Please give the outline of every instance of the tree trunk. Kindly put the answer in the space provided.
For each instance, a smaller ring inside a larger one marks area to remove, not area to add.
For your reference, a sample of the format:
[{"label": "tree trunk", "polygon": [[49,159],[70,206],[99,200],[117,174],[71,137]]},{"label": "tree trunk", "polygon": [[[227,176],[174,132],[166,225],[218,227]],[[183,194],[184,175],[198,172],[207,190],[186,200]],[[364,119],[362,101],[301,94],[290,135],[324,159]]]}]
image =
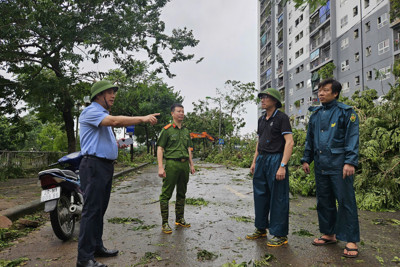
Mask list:
[{"label": "tree trunk", "polygon": [[146,139],[147,152],[149,155],[150,151],[150,147],[149,138],[148,126],[146,125],[143,126],[145,127]]},{"label": "tree trunk", "polygon": [[63,111],[63,117],[65,125],[66,133],[67,133],[68,147],[68,153],[71,153],[76,151],[76,141],[74,133],[74,121],[72,115],[72,108],[67,108],[67,109]]}]

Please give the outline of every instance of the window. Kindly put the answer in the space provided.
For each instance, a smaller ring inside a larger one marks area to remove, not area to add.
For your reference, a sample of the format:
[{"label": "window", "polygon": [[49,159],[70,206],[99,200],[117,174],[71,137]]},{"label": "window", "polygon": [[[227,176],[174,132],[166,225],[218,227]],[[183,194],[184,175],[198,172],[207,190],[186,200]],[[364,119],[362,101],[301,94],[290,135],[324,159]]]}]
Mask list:
[{"label": "window", "polygon": [[349,60],[346,60],[342,62],[341,65],[341,71],[343,72],[349,70]]},{"label": "window", "polygon": [[390,78],[391,68],[390,66],[387,67],[379,69],[379,77],[377,77],[381,80],[384,80]]},{"label": "window", "polygon": [[364,0],[364,8],[370,7],[369,6],[369,2],[371,1],[367,0]]},{"label": "window", "polygon": [[290,50],[292,46],[292,42],[290,42],[289,45],[289,50]]},{"label": "window", "polygon": [[378,53],[379,55],[383,54],[388,51],[389,51],[389,39],[387,39],[383,41],[378,44]]},{"label": "window", "polygon": [[288,18],[291,19],[291,10],[288,15]]},{"label": "window", "polygon": [[372,50],[371,46],[368,46],[366,49],[366,56],[370,56],[372,54]]},{"label": "window", "polygon": [[290,104],[289,109],[289,111],[293,111],[293,106],[294,105]]},{"label": "window", "polygon": [[310,54],[310,61],[312,61],[318,58],[319,58],[320,53],[320,49],[318,49],[316,50]]},{"label": "window", "polygon": [[289,35],[290,35],[292,31],[292,27],[293,26],[289,27]]},{"label": "window", "polygon": [[355,6],[353,9],[353,17],[358,15],[358,6]]},{"label": "window", "polygon": [[302,31],[297,35],[295,37],[295,42],[299,41],[303,36],[303,31]]},{"label": "window", "polygon": [[293,78],[293,73],[290,73],[289,76],[289,80],[292,80]]},{"label": "window", "polygon": [[308,79],[307,82],[307,87],[310,88],[311,88],[312,85],[311,80],[312,79]]},{"label": "window", "polygon": [[359,29],[355,29],[357,30],[354,30],[354,39],[355,39],[359,37]]},{"label": "window", "polygon": [[304,81],[300,81],[302,82],[296,84],[296,88],[297,90],[303,88],[304,86]]},{"label": "window", "polygon": [[359,52],[358,52],[354,54],[354,58],[355,62],[358,62],[360,57],[360,56]]},{"label": "window", "polygon": [[340,0],[340,6],[342,7],[347,1],[348,0]]},{"label": "window", "polygon": [[386,13],[382,14],[382,16],[378,17],[377,21],[378,27],[378,29],[382,28],[384,26],[388,23],[388,15],[389,14]]},{"label": "window", "polygon": [[306,70],[310,70],[310,65],[311,64],[307,63],[306,68]]},{"label": "window", "polygon": [[348,37],[344,39],[341,41],[341,50],[343,50],[349,46],[349,38]]},{"label": "window", "polygon": [[356,87],[358,85],[360,85],[360,76],[356,76],[355,79],[355,83]]},{"label": "window", "polygon": [[304,66],[302,63],[300,66],[296,68],[296,74],[302,71],[303,71],[304,67]]},{"label": "window", "polygon": [[295,57],[296,58],[297,58],[302,55],[304,51],[303,52],[303,48],[302,48],[296,52]]},{"label": "window", "polygon": [[293,94],[293,88],[290,88],[289,91],[289,95],[292,96]]},{"label": "window", "polygon": [[290,66],[292,62],[292,58],[289,58],[289,64]]},{"label": "window", "polygon": [[345,16],[342,18],[341,18],[340,22],[341,20],[341,28],[342,28],[347,25],[348,21],[348,16],[347,15]]},{"label": "window", "polygon": [[303,20],[303,13],[302,16],[301,14],[299,18],[295,20],[295,27],[297,27],[299,23]]},{"label": "window", "polygon": [[370,21],[366,23],[365,24],[365,32],[369,32],[371,30]]},{"label": "window", "polygon": [[345,93],[349,92],[350,85],[349,82],[344,82],[342,85],[342,92]]},{"label": "window", "polygon": [[367,71],[366,76],[367,76],[367,80],[372,80],[372,71]]}]

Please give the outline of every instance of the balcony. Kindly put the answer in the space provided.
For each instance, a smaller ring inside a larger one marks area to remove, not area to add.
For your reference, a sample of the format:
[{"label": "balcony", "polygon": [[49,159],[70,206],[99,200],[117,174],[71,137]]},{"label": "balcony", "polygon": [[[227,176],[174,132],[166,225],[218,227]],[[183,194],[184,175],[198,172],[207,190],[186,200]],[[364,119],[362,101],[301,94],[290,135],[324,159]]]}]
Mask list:
[{"label": "balcony", "polygon": [[317,50],[310,54],[310,71],[314,71],[316,69],[320,67],[326,63],[332,60],[331,57],[331,53],[330,46],[325,46],[327,47],[317,49]]},{"label": "balcony", "polygon": [[272,0],[265,0],[261,2],[260,7],[261,13],[263,12],[265,8],[270,7],[271,1]]},{"label": "balcony", "polygon": [[321,46],[322,46],[331,40],[331,35],[329,34],[325,34],[327,35],[320,36],[316,38],[311,38],[310,48],[310,52],[311,51]]},{"label": "balcony", "polygon": [[317,29],[328,22],[330,19],[330,9],[329,4],[330,6],[330,2],[329,0],[326,6],[322,6],[317,12],[313,13],[311,18],[310,19],[310,35]]},{"label": "balcony", "polygon": [[278,79],[277,88],[280,88],[284,86],[284,77],[283,76]]}]

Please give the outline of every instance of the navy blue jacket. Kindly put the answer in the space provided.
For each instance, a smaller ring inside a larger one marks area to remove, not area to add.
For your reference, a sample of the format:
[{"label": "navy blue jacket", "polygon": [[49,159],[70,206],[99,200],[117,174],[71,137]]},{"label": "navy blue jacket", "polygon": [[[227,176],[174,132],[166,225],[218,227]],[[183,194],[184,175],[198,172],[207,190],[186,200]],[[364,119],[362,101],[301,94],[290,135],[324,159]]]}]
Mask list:
[{"label": "navy blue jacket", "polygon": [[301,163],[306,162],[310,164],[314,160],[314,167],[316,172],[326,174],[337,174],[342,173],[344,164],[350,164],[356,167],[358,166],[359,136],[359,120],[355,111],[349,106],[335,100],[331,102],[317,107],[310,107],[309,110],[314,112],[310,118],[306,141],[304,154]]}]

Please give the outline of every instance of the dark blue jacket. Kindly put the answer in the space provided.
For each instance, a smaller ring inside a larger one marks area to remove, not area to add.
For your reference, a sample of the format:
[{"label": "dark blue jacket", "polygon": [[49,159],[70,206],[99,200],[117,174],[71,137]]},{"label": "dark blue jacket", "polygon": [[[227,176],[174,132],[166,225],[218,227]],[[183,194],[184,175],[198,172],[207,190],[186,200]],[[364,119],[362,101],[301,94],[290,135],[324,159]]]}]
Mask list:
[{"label": "dark blue jacket", "polygon": [[301,163],[306,162],[310,164],[314,160],[314,167],[316,172],[326,174],[337,174],[342,173],[344,164],[350,164],[357,167],[358,163],[359,137],[359,120],[355,111],[349,106],[334,100],[332,102],[316,107],[310,107],[309,110],[314,112],[310,118],[306,140],[304,154]]}]

